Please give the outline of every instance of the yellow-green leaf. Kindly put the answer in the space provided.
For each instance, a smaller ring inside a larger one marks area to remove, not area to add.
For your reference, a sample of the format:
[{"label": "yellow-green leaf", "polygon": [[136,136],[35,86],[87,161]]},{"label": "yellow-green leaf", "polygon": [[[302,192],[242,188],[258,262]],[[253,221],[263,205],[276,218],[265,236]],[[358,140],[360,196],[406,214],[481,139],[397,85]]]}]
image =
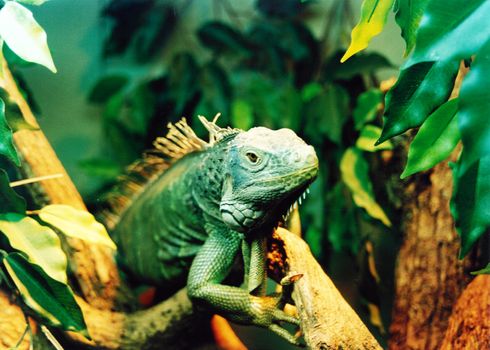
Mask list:
[{"label": "yellow-green leaf", "polygon": [[361,130],[360,135],[356,142],[356,147],[362,150],[370,152],[374,152],[382,150],[389,150],[393,149],[393,144],[389,140],[382,143],[378,145],[374,145],[379,138],[381,134],[381,128],[373,125],[365,125]]},{"label": "yellow-green leaf", "polygon": [[378,204],[375,200],[372,185],[368,173],[368,165],[366,161],[359,150],[354,148],[348,148],[345,152],[341,159],[340,168],[343,182],[345,183],[352,193],[353,199],[357,206],[364,208],[371,217],[378,219],[383,222],[386,226],[390,227],[391,223],[381,207]]},{"label": "yellow-green leaf", "polygon": [[16,249],[25,253],[31,262],[38,265],[52,278],[63,283],[67,283],[67,277],[66,273],[67,261],[66,256],[61,247],[60,240],[54,231],[48,227],[40,225],[35,219],[15,213],[0,214],[0,229],[8,239],[11,246]]},{"label": "yellow-green leaf", "polygon": [[341,63],[345,61],[356,53],[366,48],[373,37],[381,33],[385,24],[389,12],[393,6],[394,0],[364,0],[361,9],[361,17],[359,21],[352,31],[351,36],[351,42],[349,47],[344,55],[341,59]]},{"label": "yellow-green leaf", "polygon": [[57,228],[65,235],[98,244],[102,244],[116,250],[116,246],[109,236],[104,226],[95,220],[94,216],[88,212],[83,210],[79,210],[67,205],[60,205],[56,204],[43,207],[39,212],[39,217],[45,222]]},{"label": "yellow-green leaf", "polygon": [[14,53],[24,60],[29,62],[33,62],[45,66],[56,74],[56,69],[51,56],[47,43],[47,36],[44,30],[36,21],[33,17],[32,12],[23,6],[13,1],[8,1],[0,11],[0,36]]}]

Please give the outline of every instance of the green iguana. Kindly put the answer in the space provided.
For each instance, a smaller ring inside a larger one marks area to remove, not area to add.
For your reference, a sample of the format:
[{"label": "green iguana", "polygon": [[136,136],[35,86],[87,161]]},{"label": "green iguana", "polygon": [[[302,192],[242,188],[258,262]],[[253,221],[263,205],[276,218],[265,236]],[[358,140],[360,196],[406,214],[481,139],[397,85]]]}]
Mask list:
[{"label": "green iguana", "polygon": [[[169,124],[169,132],[165,138],[157,138],[155,143],[157,154],[151,152],[144,160],[133,167],[133,175],[126,188],[135,193],[129,206],[124,196],[113,201],[112,214],[105,217],[125,263],[136,276],[156,284],[181,288],[186,285],[190,299],[196,304],[235,322],[266,327],[295,344],[298,340],[278,324],[283,321],[298,325],[298,320],[278,309],[279,297],[261,296],[266,276],[265,259],[265,240],[297,200],[302,198],[317,174],[318,160],[313,147],[308,145],[291,130],[283,129],[275,131],[262,127],[253,128],[248,131],[218,127],[215,123],[199,117],[210,133],[210,142],[203,142],[183,120],[173,125]],[[237,258],[243,262],[244,277],[242,287],[223,284]]]}]

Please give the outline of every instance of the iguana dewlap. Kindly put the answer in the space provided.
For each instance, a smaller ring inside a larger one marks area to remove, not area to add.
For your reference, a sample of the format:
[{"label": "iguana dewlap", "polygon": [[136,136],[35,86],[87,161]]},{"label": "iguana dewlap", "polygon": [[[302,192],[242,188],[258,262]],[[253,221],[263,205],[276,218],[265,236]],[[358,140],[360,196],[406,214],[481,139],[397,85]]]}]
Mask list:
[{"label": "iguana dewlap", "polygon": [[[297,320],[277,308],[278,298],[258,295],[265,278],[265,241],[281,218],[305,191],[318,174],[318,160],[314,150],[289,129],[271,130],[260,126],[247,131],[220,128],[202,118],[203,122],[210,132],[210,142],[205,142],[199,139],[183,120],[175,125],[171,125],[168,137],[156,139],[156,147],[172,160],[158,163],[155,156],[147,158],[165,169],[146,184],[120,214],[118,220],[113,226],[112,232],[125,263],[134,274],[153,283],[175,287],[187,286],[189,296],[193,302],[236,322],[266,327],[295,343],[295,338],[277,323],[283,321],[297,324]],[[223,284],[237,258],[243,261],[245,274],[242,288]]]}]

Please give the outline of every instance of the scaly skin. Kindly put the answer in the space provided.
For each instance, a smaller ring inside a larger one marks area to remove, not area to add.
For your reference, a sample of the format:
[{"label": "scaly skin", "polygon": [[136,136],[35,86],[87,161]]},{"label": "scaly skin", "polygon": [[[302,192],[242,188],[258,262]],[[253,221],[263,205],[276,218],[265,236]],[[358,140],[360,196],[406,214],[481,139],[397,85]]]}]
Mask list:
[{"label": "scaly skin", "polygon": [[[280,218],[316,177],[318,166],[318,161],[314,150],[287,128],[275,131],[260,127],[245,132],[237,131],[204,150],[187,155],[176,162],[156,180],[149,184],[143,192],[123,214],[115,229],[114,235],[127,265],[135,274],[154,283],[175,288],[182,287],[187,282],[188,294],[193,302],[236,322],[268,328],[295,344],[296,339],[278,324],[282,321],[298,324],[298,319],[287,315],[278,308],[279,297],[260,296],[265,278],[265,241]],[[223,284],[238,257],[244,264],[245,274],[242,287]]]}]

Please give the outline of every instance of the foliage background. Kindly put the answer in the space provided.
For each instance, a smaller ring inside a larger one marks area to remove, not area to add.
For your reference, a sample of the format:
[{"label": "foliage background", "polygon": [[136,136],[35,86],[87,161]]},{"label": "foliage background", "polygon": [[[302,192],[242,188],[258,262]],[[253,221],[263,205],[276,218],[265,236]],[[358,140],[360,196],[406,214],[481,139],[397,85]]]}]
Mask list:
[{"label": "foliage background", "polygon": [[[176,121],[182,114],[192,119],[197,113],[211,117],[218,111],[224,113],[220,123],[246,129],[254,124],[275,128],[290,127],[315,146],[321,158],[322,169],[320,177],[313,187],[311,197],[301,209],[305,238],[337,284],[364,319],[369,319],[374,333],[383,340],[390,317],[394,259],[400,238],[396,220],[392,229],[390,219],[396,218],[389,203],[396,196],[387,192],[378,179],[370,179],[370,169],[391,153],[382,151],[393,147],[388,142],[375,150],[371,145],[380,136],[382,93],[378,88],[380,80],[393,74],[395,66],[381,56],[370,53],[356,56],[341,67],[338,62],[348,42],[348,35],[357,18],[360,1],[286,1],[274,8],[275,1],[236,2],[223,0],[205,1],[88,1],[81,3],[58,0],[33,9],[34,15],[49,34],[49,43],[60,74],[53,76],[43,68],[27,67],[22,70],[37,102],[32,105],[47,119],[41,119],[42,126],[88,203],[96,205],[119,173],[146,148],[154,137],[164,132],[166,121]],[[403,46],[391,16],[384,34],[374,40],[369,48],[378,47],[393,62],[400,62]],[[130,31],[132,24],[140,29]],[[343,4],[351,4],[349,12]]]}]

